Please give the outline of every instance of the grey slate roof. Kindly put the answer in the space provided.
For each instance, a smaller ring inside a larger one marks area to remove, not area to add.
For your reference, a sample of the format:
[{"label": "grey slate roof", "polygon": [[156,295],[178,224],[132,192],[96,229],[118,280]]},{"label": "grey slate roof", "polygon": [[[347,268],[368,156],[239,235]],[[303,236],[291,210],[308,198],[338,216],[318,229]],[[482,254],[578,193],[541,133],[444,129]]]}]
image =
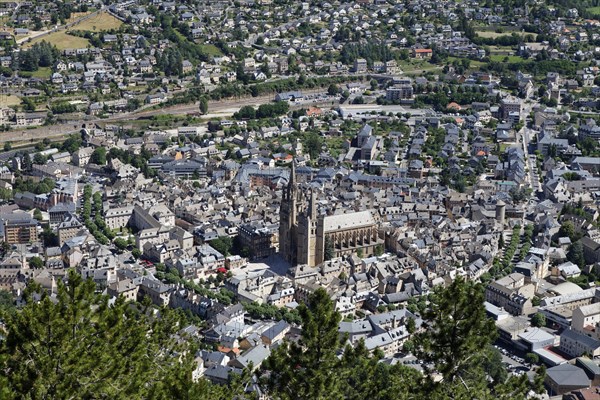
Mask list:
[{"label": "grey slate roof", "polygon": [[586,387],[590,385],[590,380],[582,369],[570,364],[563,364],[548,369],[546,373],[548,378],[555,382],[558,386]]}]

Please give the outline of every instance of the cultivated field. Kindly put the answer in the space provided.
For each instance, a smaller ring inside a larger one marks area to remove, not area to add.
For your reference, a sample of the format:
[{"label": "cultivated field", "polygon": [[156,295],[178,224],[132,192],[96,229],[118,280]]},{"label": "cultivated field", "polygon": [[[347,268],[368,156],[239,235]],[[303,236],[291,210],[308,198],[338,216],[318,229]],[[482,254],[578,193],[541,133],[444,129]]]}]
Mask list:
[{"label": "cultivated field", "polygon": [[0,94],[0,106],[4,108],[4,107],[8,107],[16,105],[19,105],[21,102],[20,98],[14,95],[7,94]]},{"label": "cultivated field", "polygon": [[84,48],[88,46],[89,42],[87,39],[75,36],[70,35],[63,31],[55,32],[44,36],[38,37],[29,42],[24,45],[25,49],[31,47],[33,44],[45,41],[56,46],[60,50],[76,48]]},{"label": "cultivated field", "polygon": [[72,30],[91,31],[105,31],[114,29],[118,29],[123,23],[119,20],[111,15],[105,12],[101,12],[101,13],[72,26]]},{"label": "cultivated field", "polygon": [[214,56],[218,57],[223,55],[223,54],[219,48],[214,45],[210,44],[203,44],[205,45],[201,45],[202,50],[208,55],[210,56]]},{"label": "cultivated field", "polygon": [[38,70],[32,72],[32,77],[34,77],[42,79],[47,79],[51,77],[52,73],[53,72],[51,67],[39,67]]},{"label": "cultivated field", "polygon": [[531,62],[531,60],[526,60],[519,56],[515,55],[503,55],[497,54],[495,55],[491,55],[490,58],[491,61],[500,62],[518,63],[519,62]]},{"label": "cultivated field", "polygon": [[441,69],[443,67],[436,65],[432,64],[425,60],[409,59],[411,60],[400,61],[397,66],[406,74],[412,74],[410,75],[418,74],[430,71]]},{"label": "cultivated field", "polygon": [[70,23],[74,22],[83,17],[91,13],[89,12],[73,12],[72,11],[71,16],[67,21],[66,19],[66,23]]}]

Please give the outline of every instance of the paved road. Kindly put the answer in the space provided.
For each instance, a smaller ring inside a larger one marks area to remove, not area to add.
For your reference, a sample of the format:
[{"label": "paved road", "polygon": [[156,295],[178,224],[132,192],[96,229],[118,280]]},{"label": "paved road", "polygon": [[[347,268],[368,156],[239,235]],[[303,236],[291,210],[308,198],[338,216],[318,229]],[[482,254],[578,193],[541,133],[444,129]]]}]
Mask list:
[{"label": "paved road", "polygon": [[542,191],[542,187],[540,181],[537,168],[537,159],[535,155],[530,155],[528,158],[529,173],[531,185],[532,189],[534,189],[534,193],[533,193],[535,196],[535,191]]},{"label": "paved road", "polygon": [[529,115],[535,103],[529,102],[524,102],[522,112],[525,116],[524,124],[522,128],[517,132],[516,137],[517,143],[521,142],[525,159],[525,162],[528,166],[529,172],[526,177],[526,179],[533,190],[532,196],[536,196],[535,192],[541,189],[539,178],[537,175],[537,168],[535,162],[535,157],[534,155],[533,164],[529,152],[529,142],[531,138],[532,132],[527,126]]},{"label": "paved road", "polygon": [[16,44],[19,45],[31,40],[47,35],[53,31],[51,30],[46,30],[44,31],[37,31],[33,32],[29,35],[24,37],[17,40],[16,39]]}]

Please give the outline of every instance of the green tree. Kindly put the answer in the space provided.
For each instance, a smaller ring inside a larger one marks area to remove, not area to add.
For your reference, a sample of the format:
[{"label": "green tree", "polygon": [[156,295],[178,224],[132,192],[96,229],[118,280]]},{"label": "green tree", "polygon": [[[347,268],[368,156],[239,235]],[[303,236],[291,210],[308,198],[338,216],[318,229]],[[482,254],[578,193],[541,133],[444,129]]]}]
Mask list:
[{"label": "green tree", "polygon": [[105,165],[107,161],[107,155],[106,148],[102,147],[97,147],[92,153],[90,158],[90,162],[99,165]]},{"label": "green tree", "polygon": [[141,255],[142,254],[140,250],[136,248],[135,247],[132,251],[132,254],[134,258],[139,259],[139,258]]},{"label": "green tree", "polygon": [[12,190],[4,188],[0,188],[0,199],[5,200],[12,200],[13,198],[13,194]]},{"label": "green tree", "polygon": [[234,114],[234,118],[239,119],[255,119],[256,117],[256,111],[253,106],[247,105],[249,106],[242,106],[238,112]]},{"label": "green tree", "polygon": [[457,277],[446,290],[435,290],[430,299],[431,303],[424,315],[426,322],[426,330],[416,336],[416,355],[421,359],[435,365],[435,369],[442,374],[445,382],[454,383],[464,377],[473,364],[472,359],[496,337],[496,329],[492,320],[488,319],[485,313],[483,289],[480,285]]},{"label": "green tree", "polygon": [[546,318],[544,314],[537,312],[539,313],[534,314],[531,320],[532,325],[536,327],[544,327],[546,324]]},{"label": "green tree", "polygon": [[113,242],[114,244],[118,249],[123,250],[128,246],[128,241],[122,238],[116,238]]},{"label": "green tree", "polygon": [[574,225],[572,221],[564,221],[561,225],[560,229],[559,230],[559,235],[565,237],[574,238],[575,234],[575,230]]},{"label": "green tree", "polygon": [[39,220],[37,221],[41,221],[43,220],[43,216],[41,210],[40,211],[37,207],[36,209],[34,209],[33,215],[34,219]]},{"label": "green tree", "polygon": [[332,240],[328,237],[325,238],[324,255],[324,259],[325,261],[330,260],[334,258],[335,254]]},{"label": "green tree", "polygon": [[327,91],[328,95],[333,96],[337,95],[340,91],[340,87],[335,84],[330,84]]},{"label": "green tree", "polygon": [[82,144],[82,140],[80,135],[70,135],[69,138],[64,141],[61,147],[61,151],[66,151],[70,153],[74,153],[75,152],[79,149]]},{"label": "green tree", "polygon": [[486,349],[483,350],[482,365],[483,369],[488,377],[489,376],[494,382],[505,382],[507,378],[508,374],[506,369],[503,365],[503,361],[501,352],[496,348],[489,344]]},{"label": "green tree", "polygon": [[536,364],[539,362],[539,357],[537,354],[533,353],[527,353],[525,356],[525,361],[531,365]]},{"label": "green tree", "polygon": [[59,244],[58,237],[56,233],[49,227],[51,226],[45,226],[40,236],[45,246],[48,247],[58,246]]},{"label": "green tree", "polygon": [[308,305],[303,304],[299,306],[299,312],[302,322],[302,336],[298,343],[285,343],[279,346],[267,360],[266,365],[271,372],[269,380],[269,388],[275,392],[280,399],[312,400],[339,399],[343,398],[341,391],[342,379],[337,369],[339,361],[336,352],[340,346],[340,341],[338,331],[338,325],[341,320],[341,315],[335,311],[332,301],[327,293],[323,288],[318,288],[309,298]]},{"label": "green tree", "polygon": [[9,292],[4,290],[0,290],[0,315],[7,312],[10,313],[16,311],[15,301],[12,294]]},{"label": "green tree", "polygon": [[22,161],[22,169],[25,171],[30,171],[32,167],[32,159],[30,155],[27,151],[25,151],[21,159]]},{"label": "green tree", "polygon": [[391,367],[378,361],[383,355],[381,351],[375,351],[373,355],[370,355],[364,344],[363,339],[353,349],[349,344],[344,350],[339,369],[344,382],[342,386],[342,394],[344,399],[351,399],[360,400],[364,399],[407,400],[413,398],[418,390],[418,384],[421,375],[414,369],[398,364]]},{"label": "green tree", "polygon": [[36,107],[34,102],[29,98],[25,97],[24,96],[21,100],[21,104],[24,111],[28,111],[30,112],[35,111]]},{"label": "green tree", "polygon": [[33,163],[37,165],[42,165],[46,164],[47,160],[47,157],[46,157],[40,153],[36,153],[33,159]]},{"label": "green tree", "polygon": [[12,143],[10,141],[6,141],[8,142],[5,142],[4,147],[4,151],[8,152],[9,151],[12,149]]},{"label": "green tree", "polygon": [[208,101],[206,97],[202,97],[200,100],[199,105],[200,112],[205,115],[208,111]]},{"label": "green tree", "polygon": [[[56,303],[39,287],[29,286],[25,294],[26,304],[23,309],[4,318],[6,337],[0,348],[0,366],[6,379],[2,384],[8,398],[101,398],[126,399],[197,398],[231,399],[233,395],[227,388],[215,387],[203,381],[197,385],[191,381],[191,372],[194,366],[194,352],[189,343],[171,340],[176,328],[178,316],[168,309],[161,310],[161,318],[149,319],[145,309],[139,310],[129,306],[122,297],[109,307],[108,297],[95,294],[96,287],[92,280],[85,281],[75,272],[69,271],[67,283],[58,282],[58,292]],[[33,300],[33,292],[42,297],[39,302]]]},{"label": "green tree", "polygon": [[310,155],[311,159],[316,160],[321,152],[322,147],[323,143],[322,137],[315,133],[312,132],[305,135],[303,145],[304,143],[305,148],[309,155]]},{"label": "green tree", "polygon": [[42,259],[36,256],[30,258],[29,263],[30,267],[35,269],[39,269],[44,267],[44,263]]},{"label": "green tree", "polygon": [[212,247],[225,256],[229,256],[231,254],[230,252],[233,246],[233,240],[231,237],[227,236],[222,236],[209,242],[211,247]]},{"label": "green tree", "polygon": [[[527,394],[532,388],[526,376],[506,378],[506,374],[497,368],[499,358],[497,352],[489,348],[496,335],[495,323],[487,318],[483,304],[484,300],[484,292],[481,284],[467,281],[459,277],[445,289],[436,289],[429,298],[430,302],[429,307],[424,313],[425,323],[425,330],[415,336],[415,355],[426,362],[423,388],[425,392],[423,398],[430,398],[438,400],[453,399],[525,399]],[[434,381],[430,373],[437,370],[442,376],[442,380]]]},{"label": "green tree", "polygon": [[406,340],[403,344],[402,350],[406,353],[411,353],[414,351],[415,347],[415,345],[413,341],[411,340]]},{"label": "green tree", "polygon": [[569,251],[567,254],[567,259],[582,268],[586,265],[584,253],[583,246],[580,240],[575,241],[570,247]]},{"label": "green tree", "polygon": [[408,318],[406,324],[407,331],[411,334],[413,334],[416,330],[416,323],[414,319],[414,318],[410,317],[412,318]]}]

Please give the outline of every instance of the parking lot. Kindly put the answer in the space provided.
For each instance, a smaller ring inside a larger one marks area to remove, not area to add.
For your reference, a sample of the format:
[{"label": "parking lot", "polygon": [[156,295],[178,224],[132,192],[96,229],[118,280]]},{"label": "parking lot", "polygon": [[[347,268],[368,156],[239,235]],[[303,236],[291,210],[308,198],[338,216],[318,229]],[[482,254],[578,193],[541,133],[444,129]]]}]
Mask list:
[{"label": "parking lot", "polygon": [[510,350],[500,345],[497,344],[493,346],[498,349],[502,355],[502,363],[507,369],[509,373],[519,376],[525,374],[527,375],[530,381],[534,379],[536,373],[524,359],[520,354],[515,354]]},{"label": "parking lot", "polygon": [[[520,375],[527,374],[529,379],[532,380],[536,374],[525,361],[523,357],[512,353],[507,349],[499,345],[493,345],[500,351],[502,359],[502,363],[507,370],[509,374],[520,376]],[[423,371],[424,362],[418,359],[413,354],[407,354],[399,353],[386,360],[392,364],[401,364],[415,369],[419,371]],[[429,366],[433,368],[433,365]]]}]

